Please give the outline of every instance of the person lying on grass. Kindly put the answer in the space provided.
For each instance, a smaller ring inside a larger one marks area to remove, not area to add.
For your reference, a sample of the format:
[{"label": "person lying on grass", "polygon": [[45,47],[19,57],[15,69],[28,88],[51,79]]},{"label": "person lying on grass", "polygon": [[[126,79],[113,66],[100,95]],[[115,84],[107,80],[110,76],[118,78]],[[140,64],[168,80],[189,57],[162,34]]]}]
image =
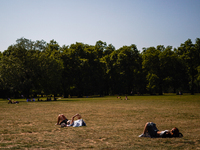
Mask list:
[{"label": "person lying on grass", "polygon": [[19,102],[17,101],[13,101],[15,100],[7,99],[9,100],[8,103],[9,104],[19,104]]},{"label": "person lying on grass", "polygon": [[150,138],[161,137],[163,138],[168,137],[181,137],[183,136],[182,133],[180,133],[178,129],[175,127],[170,130],[159,131],[157,128],[155,123],[151,122],[147,122],[145,125],[143,133],[140,135],[138,136],[141,137],[152,137]]},{"label": "person lying on grass", "polygon": [[[60,114],[57,119],[57,121],[56,125],[61,125],[61,127],[71,126],[75,127],[86,126],[86,124],[83,120],[80,114],[77,114],[73,116],[71,120],[69,120],[62,114]],[[74,120],[75,118],[76,116],[78,120]]]}]

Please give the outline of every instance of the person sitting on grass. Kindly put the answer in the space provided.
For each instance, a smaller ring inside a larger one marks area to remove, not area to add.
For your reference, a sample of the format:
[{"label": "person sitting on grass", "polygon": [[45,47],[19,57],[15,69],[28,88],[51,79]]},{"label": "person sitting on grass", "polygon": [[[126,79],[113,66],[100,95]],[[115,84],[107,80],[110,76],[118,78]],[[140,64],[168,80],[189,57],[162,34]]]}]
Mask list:
[{"label": "person sitting on grass", "polygon": [[145,125],[143,133],[138,137],[152,137],[150,138],[161,137],[163,138],[168,137],[181,137],[183,136],[182,133],[180,133],[178,129],[175,127],[170,130],[159,131],[157,128],[155,123],[151,122],[147,122]]},{"label": "person sitting on grass", "polygon": [[[77,114],[73,116],[71,120],[69,120],[62,114],[61,113],[58,117],[56,125],[61,125],[61,127],[71,126],[76,127],[82,126],[86,126],[86,124],[83,120],[80,114]],[[75,118],[76,116],[78,120],[74,120]]]}]

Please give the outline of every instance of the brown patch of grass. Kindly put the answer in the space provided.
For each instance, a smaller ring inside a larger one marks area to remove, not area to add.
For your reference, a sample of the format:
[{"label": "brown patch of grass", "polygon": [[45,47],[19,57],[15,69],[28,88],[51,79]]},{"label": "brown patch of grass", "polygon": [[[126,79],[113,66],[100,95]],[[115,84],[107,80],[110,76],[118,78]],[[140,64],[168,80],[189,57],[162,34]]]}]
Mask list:
[{"label": "brown patch of grass", "polygon": [[[179,96],[171,94],[173,95],[159,96],[133,96],[128,98],[131,100],[120,100],[115,97],[87,98],[74,98],[62,99],[58,101],[46,102],[26,102],[21,99],[19,104],[9,104],[4,100],[0,100],[0,149],[104,149],[175,149],[196,149],[200,148],[200,130],[199,126],[200,118],[199,113],[200,115],[199,105],[200,107],[199,95],[185,95]],[[137,137],[142,133],[144,126],[147,121],[155,122],[160,130],[170,129],[175,126],[183,133],[184,137],[182,138],[168,138],[164,139],[158,138],[141,138]],[[76,128],[70,127],[60,128],[60,126],[55,126],[57,116],[62,113],[69,119],[75,114],[80,113],[88,126],[85,127],[80,127]]]}]

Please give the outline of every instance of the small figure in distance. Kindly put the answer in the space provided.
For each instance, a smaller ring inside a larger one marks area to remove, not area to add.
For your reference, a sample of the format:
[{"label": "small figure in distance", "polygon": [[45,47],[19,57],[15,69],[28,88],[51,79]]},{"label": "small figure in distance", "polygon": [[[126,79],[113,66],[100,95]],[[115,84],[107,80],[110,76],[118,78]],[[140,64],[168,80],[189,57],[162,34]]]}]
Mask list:
[{"label": "small figure in distance", "polygon": [[8,104],[19,104],[19,102],[17,101],[12,100],[9,98],[8,97],[9,102],[8,100]]},{"label": "small figure in distance", "polygon": [[128,98],[129,97],[125,96],[125,100],[128,100]]},{"label": "small figure in distance", "polygon": [[182,133],[179,132],[178,128],[175,127],[170,130],[159,131],[157,128],[155,123],[151,122],[147,122],[145,125],[143,133],[138,137],[152,137],[150,138],[160,137],[164,138],[169,137],[183,137]]},{"label": "small figure in distance", "polygon": [[179,91],[179,95],[181,96],[181,91]]},{"label": "small figure in distance", "polygon": [[117,98],[121,100],[121,97],[117,97]]}]

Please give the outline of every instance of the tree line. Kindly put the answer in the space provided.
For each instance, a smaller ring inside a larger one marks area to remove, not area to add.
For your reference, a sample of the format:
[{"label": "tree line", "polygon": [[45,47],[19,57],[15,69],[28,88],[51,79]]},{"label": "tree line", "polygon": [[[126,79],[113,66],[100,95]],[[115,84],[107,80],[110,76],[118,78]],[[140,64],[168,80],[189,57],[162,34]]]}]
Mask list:
[{"label": "tree line", "polygon": [[124,46],[116,50],[112,44],[107,45],[107,42],[97,41],[95,45],[90,45],[76,42],[76,43],[69,46],[63,45],[62,47],[54,40],[52,40],[48,43],[43,40],[32,41],[25,38],[16,39],[16,44],[11,45],[4,51],[0,53],[0,97],[7,97],[9,96],[18,97],[22,95],[29,98],[29,95],[43,94],[64,95],[66,98],[69,95],[75,95],[80,97],[92,95],[127,94],[142,94],[146,93],[153,94],[163,94],[163,92],[173,92],[175,93],[179,91],[189,92],[192,94],[199,92],[200,84],[200,40],[198,37],[193,45],[191,39],[189,39],[183,43],[177,48],[170,46],[165,47],[161,45],[145,48],[141,51],[138,50],[136,45]]}]

